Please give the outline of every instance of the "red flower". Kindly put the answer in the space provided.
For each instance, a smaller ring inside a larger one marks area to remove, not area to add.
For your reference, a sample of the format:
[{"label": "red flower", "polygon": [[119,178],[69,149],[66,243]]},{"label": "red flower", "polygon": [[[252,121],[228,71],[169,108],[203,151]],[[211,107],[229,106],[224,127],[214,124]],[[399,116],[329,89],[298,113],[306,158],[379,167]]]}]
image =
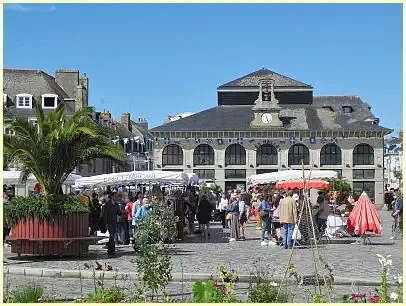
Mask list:
[{"label": "red flower", "polygon": [[98,299],[97,298],[96,303],[100,303],[100,300]]},{"label": "red flower", "polygon": [[227,293],[224,291],[223,291],[220,293],[224,296],[227,296]]}]

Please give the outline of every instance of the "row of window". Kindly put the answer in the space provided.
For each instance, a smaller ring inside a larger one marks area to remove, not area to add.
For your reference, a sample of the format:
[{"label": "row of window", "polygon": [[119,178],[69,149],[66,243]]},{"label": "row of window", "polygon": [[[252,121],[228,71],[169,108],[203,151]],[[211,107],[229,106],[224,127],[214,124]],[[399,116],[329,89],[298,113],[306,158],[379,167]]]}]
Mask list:
[{"label": "row of window", "polygon": [[[335,144],[327,144],[321,148],[320,159],[320,165],[342,165],[341,148]],[[374,150],[369,144],[358,144],[353,151],[353,165],[374,165]],[[246,152],[244,147],[239,144],[233,144],[227,147],[225,154],[225,162],[226,166],[231,165],[246,165]],[[300,164],[309,165],[309,150],[304,144],[297,144],[290,147],[288,154],[288,165],[302,165]],[[202,144],[195,148],[193,156],[193,165],[214,165],[214,150],[210,145]],[[268,144],[263,144],[257,151],[257,165],[278,165],[278,156],[276,148],[272,145]],[[182,147],[172,144],[165,147],[162,154],[162,165],[183,165],[183,152]]]},{"label": "row of window", "polygon": [[[23,93],[21,94],[16,95],[16,107],[18,108],[31,109],[33,106],[32,101],[33,103],[33,95]],[[54,94],[43,94],[41,97],[42,108],[45,109],[53,109],[57,107],[58,103],[58,95]],[[7,94],[3,94],[3,102],[7,102]]]},{"label": "row of window", "polygon": [[[360,179],[375,179],[375,170],[371,169],[363,170],[358,169],[353,171],[353,179],[359,180]],[[236,179],[234,178],[242,179],[246,179],[246,169],[225,169],[225,179]],[[213,180],[215,177],[215,169],[194,169],[193,172],[201,179]],[[258,169],[255,174],[259,174],[272,172],[276,172],[279,170]],[[332,170],[338,172],[338,175],[342,176],[342,170],[338,169],[339,170]]]}]

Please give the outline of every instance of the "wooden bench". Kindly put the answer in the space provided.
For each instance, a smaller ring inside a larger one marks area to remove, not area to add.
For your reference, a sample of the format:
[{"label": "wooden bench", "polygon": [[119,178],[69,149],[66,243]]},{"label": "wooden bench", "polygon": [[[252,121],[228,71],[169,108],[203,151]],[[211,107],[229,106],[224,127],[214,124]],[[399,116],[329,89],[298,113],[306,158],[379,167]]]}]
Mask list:
[{"label": "wooden bench", "polygon": [[[63,242],[64,244],[64,249],[67,249],[70,244],[76,241],[82,242],[88,244],[86,245],[90,245],[92,242],[96,242],[99,240],[103,239],[103,237],[97,237],[93,236],[87,237],[72,237],[50,238],[21,238],[17,237],[7,236],[4,240],[12,245],[16,244],[18,249],[21,250],[23,242],[35,242],[38,244],[38,248],[43,248],[44,246],[44,242]],[[22,254],[17,252],[18,258]]]}]

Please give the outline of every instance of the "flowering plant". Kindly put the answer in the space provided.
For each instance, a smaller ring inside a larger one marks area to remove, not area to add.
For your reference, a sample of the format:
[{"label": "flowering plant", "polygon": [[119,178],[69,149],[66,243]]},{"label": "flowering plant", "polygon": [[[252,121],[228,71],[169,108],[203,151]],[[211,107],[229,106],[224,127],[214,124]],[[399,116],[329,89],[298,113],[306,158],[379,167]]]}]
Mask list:
[{"label": "flowering plant", "polygon": [[215,281],[209,280],[205,283],[198,281],[194,284],[192,288],[193,296],[193,302],[202,303],[231,303],[238,302],[238,300],[234,293],[235,291],[235,285],[239,280],[238,276],[233,273],[233,271],[229,272],[225,267],[220,267],[219,271],[220,279]]}]

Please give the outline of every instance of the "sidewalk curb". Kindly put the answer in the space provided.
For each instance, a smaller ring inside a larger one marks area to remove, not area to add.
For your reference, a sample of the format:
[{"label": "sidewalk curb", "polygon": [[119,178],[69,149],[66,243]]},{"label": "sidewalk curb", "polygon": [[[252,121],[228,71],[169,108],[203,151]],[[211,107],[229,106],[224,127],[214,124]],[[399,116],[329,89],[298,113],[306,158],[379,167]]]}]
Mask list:
[{"label": "sidewalk curb", "polygon": [[[136,272],[131,272],[127,273],[110,271],[76,270],[65,270],[45,269],[14,267],[4,267],[4,271],[3,274],[18,275],[53,278],[76,279],[92,279],[95,277],[96,279],[113,280],[137,280],[138,278]],[[171,283],[178,283],[182,282],[189,283],[199,280],[206,281],[215,275],[207,273],[184,273],[182,278],[182,273],[173,273]],[[334,285],[348,285],[371,286],[380,286],[381,282],[380,280],[371,280],[343,277],[334,277]],[[239,275],[240,283],[249,283],[253,276],[247,275]],[[279,283],[283,279],[280,277],[276,277],[271,280]],[[396,283],[392,282],[388,282],[388,286],[396,286]],[[293,284],[295,280],[291,279],[287,279],[288,283]]]}]

